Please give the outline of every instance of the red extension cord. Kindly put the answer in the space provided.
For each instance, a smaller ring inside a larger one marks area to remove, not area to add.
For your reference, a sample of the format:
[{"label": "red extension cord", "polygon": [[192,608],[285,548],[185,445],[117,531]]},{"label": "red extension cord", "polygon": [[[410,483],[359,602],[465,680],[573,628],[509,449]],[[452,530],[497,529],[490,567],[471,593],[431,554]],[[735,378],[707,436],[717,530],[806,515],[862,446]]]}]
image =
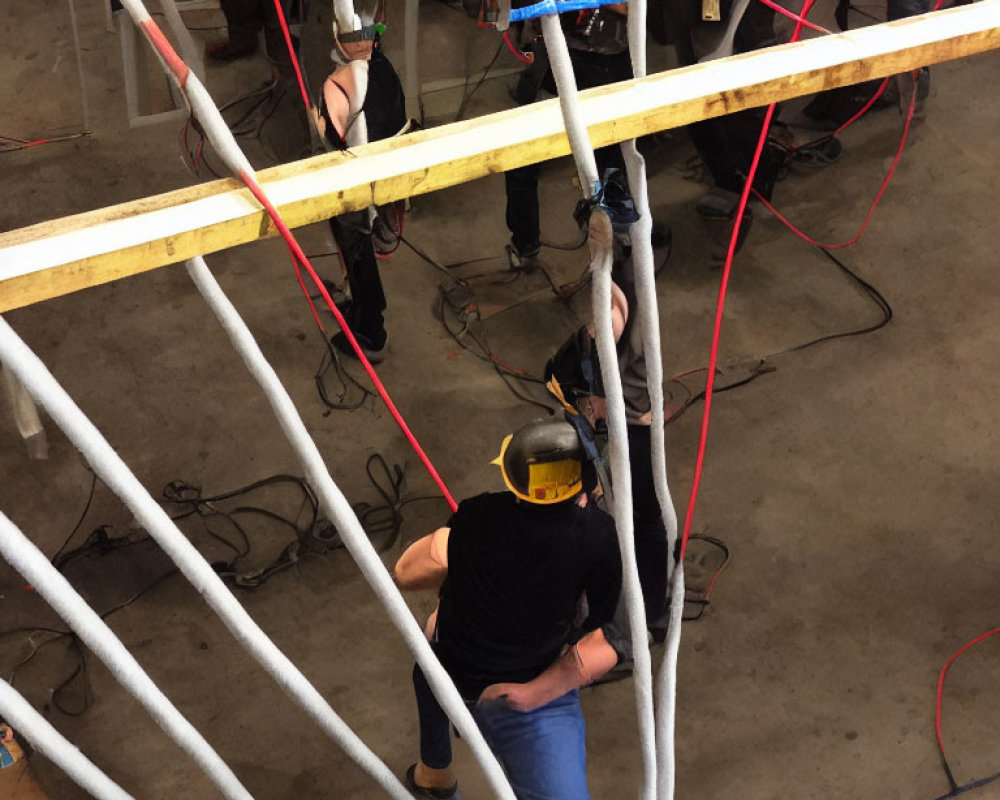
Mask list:
[{"label": "red extension cord", "polygon": [[[713,328],[713,333],[706,379],[705,400],[699,444],[693,481],[685,516],[682,541],[678,558],[682,563],[690,535],[704,464],[711,410],[726,293],[741,225],[770,125],[776,104],[772,103],[768,107],[749,171],[741,194],[721,279]],[[805,0],[800,17],[805,18],[815,0]],[[803,25],[798,21],[790,41],[798,41]]]},{"label": "red extension cord", "polygon": [[950,657],[942,669],[939,675],[937,687],[935,713],[935,728],[937,741],[944,769],[952,790],[955,793],[959,788],[954,778],[948,763],[942,737],[941,728],[942,702],[944,683],[947,674],[953,662],[961,655],[969,649],[987,638],[1000,633],[1000,628],[994,628],[965,644]]},{"label": "red extension cord", "polygon": [[[333,300],[290,230],[253,176],[245,171],[240,171],[239,177],[266,211],[289,248],[298,281],[309,303],[314,319],[325,337],[325,331],[317,313],[299,269],[300,264],[305,268],[345,335],[379,395],[453,511],[457,509],[457,503],[387,392]],[[141,25],[147,37],[177,78],[181,87],[185,86],[190,70],[173,48],[154,20],[150,18]],[[275,0],[292,61],[297,61],[279,0]],[[300,70],[296,67],[300,88],[308,102]]]}]

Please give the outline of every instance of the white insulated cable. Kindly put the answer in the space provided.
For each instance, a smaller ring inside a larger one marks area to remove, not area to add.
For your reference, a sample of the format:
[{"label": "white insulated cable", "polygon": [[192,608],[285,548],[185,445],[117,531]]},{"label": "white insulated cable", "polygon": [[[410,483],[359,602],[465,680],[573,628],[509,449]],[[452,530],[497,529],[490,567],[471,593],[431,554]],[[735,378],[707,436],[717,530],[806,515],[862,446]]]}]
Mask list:
[{"label": "white insulated cable", "polygon": [[411,800],[411,796],[383,762],[375,756],[338,716],[318,691],[257,625],[205,560],[142,485],[96,428],[62,388],[41,361],[0,316],[0,361],[13,372],[79,450],[96,474],[125,504],[220,618],[238,641],[264,668],[287,694],[294,699],[347,754],[396,800]]},{"label": "white insulated cable", "polygon": [[[612,261],[610,220],[604,211],[596,208],[591,214],[589,240],[591,244],[592,302],[598,351],[606,397],[614,495],[613,512],[621,550],[623,569],[623,586],[632,642],[638,726],[643,759],[643,775],[639,797],[643,800],[653,800],[656,787],[655,733],[651,662],[643,603],[635,554],[631,480],[624,399],[611,318],[611,271]],[[585,198],[592,198],[598,179],[593,149],[580,111],[575,78],[564,36],[557,15],[543,15],[541,19],[543,34],[557,88],[565,125]]]},{"label": "white insulated cable", "polygon": [[[41,552],[4,514],[0,513],[0,553],[35,589],[148,712],[169,737],[197,763],[225,797],[242,800],[252,800],[252,796],[211,746],[160,690],[123,644],[107,625]],[[128,796],[115,787],[120,794],[111,796]]]},{"label": "white insulated cable", "polygon": [[[236,176],[245,171],[251,176],[255,175],[253,168],[236,143],[235,139],[210,95],[196,74],[192,70],[188,75],[186,83],[181,89],[187,98],[195,115],[217,153]],[[129,14],[136,26],[145,33],[144,24],[152,20],[141,0],[121,0],[122,5]],[[163,61],[154,45],[154,51],[168,75],[174,77],[173,73]]]},{"label": "white insulated cable", "polygon": [[251,331],[223,291],[200,255],[186,263],[188,272],[248,368],[263,390],[286,436],[298,455],[310,484],[317,493],[323,511],[334,523],[345,545],[384,606],[391,620],[413,652],[439,702],[470,747],[498,797],[514,800],[514,794],[496,758],[490,750],[469,711],[450,678],[431,649],[423,630],[413,616],[370,541],[349,503],[333,480],[318,449],[279,378],[260,350]]},{"label": "white insulated cable", "polygon": [[[632,226],[631,235],[633,264],[635,268],[637,301],[647,375],[647,386],[651,404],[652,462],[655,489],[667,533],[668,549],[668,581],[673,569],[673,557],[678,531],[678,519],[668,484],[664,433],[665,429],[663,371],[658,303],[656,290],[654,255],[651,240],[652,225],[645,160],[637,150],[636,139],[621,144],[631,192],[640,220]],[[629,0],[628,31],[633,73],[636,78],[646,77],[646,0]]]},{"label": "white insulated cable", "polygon": [[658,770],[657,800],[673,800],[676,781],[675,728],[677,688],[677,671],[685,593],[683,564],[678,564],[673,573],[670,600],[667,634],[664,653],[658,678],[657,714],[656,718]]},{"label": "white insulated cable", "polygon": [[[668,622],[668,639],[656,683],[656,712],[657,800],[673,800],[676,773],[675,736],[677,667],[685,589],[682,565],[674,566],[674,555],[677,541],[678,521],[667,478],[663,373],[658,304],[656,290],[654,257],[651,239],[652,225],[645,160],[638,151],[636,139],[621,144],[631,192],[640,219],[631,228],[632,253],[636,282],[636,293],[646,369],[647,387],[651,405],[651,464],[655,490],[667,534],[667,576],[670,595]],[[628,34],[633,76],[638,79],[646,76],[646,34],[647,0],[628,0]]]},{"label": "white insulated cable", "polygon": [[[367,749],[283,654],[275,648],[273,656],[281,658],[302,680],[293,693],[279,678],[279,683],[302,704],[307,696],[314,695],[304,706],[328,734],[344,747],[345,751],[394,797],[410,797],[399,781],[377,757]],[[498,796],[504,800],[514,800],[514,795],[495,758],[485,745],[478,728],[462,704],[467,719],[448,702],[440,699],[449,696],[449,687],[459,696],[424,638],[422,643],[410,644],[415,653],[426,651],[418,660],[423,667],[426,661],[428,681],[456,725],[470,743],[475,740],[483,745],[474,751]],[[245,173],[253,178],[255,172],[243,153],[207,91],[195,75],[189,74],[184,90],[194,112],[217,152],[234,174]],[[121,0],[138,27],[151,18],[140,0]],[[367,88],[368,64],[356,65],[351,62],[357,84],[362,89],[359,107],[363,104]],[[351,0],[335,0],[334,10],[339,19],[351,19],[358,23]],[[367,140],[367,131],[362,111],[352,127],[357,129],[355,135]],[[408,631],[403,636],[409,641]],[[347,17],[348,7],[352,16]]]},{"label": "white insulated cable", "polygon": [[349,67],[352,71],[355,86],[358,94],[357,109],[349,122],[345,138],[349,147],[358,147],[368,143],[368,134],[366,116],[363,109],[367,94],[369,73],[369,60],[356,59],[349,62]]},{"label": "white insulated cable", "polygon": [[586,200],[593,196],[599,177],[593,150],[577,96],[578,92],[566,41],[557,15],[549,14],[541,16],[542,32],[557,88],[564,123],[581,184],[581,189]]},{"label": "white insulated cable", "polygon": [[[647,626],[635,554],[631,478],[623,393],[610,314],[612,252],[609,247],[591,259],[592,293],[597,345],[606,397],[614,499],[613,512],[622,556],[624,592],[632,642],[633,668],[639,733],[643,759],[643,777],[639,796],[641,800],[653,800],[656,784],[655,731],[651,659],[647,635]],[[600,209],[592,211],[590,224],[595,225],[597,215],[606,216]]]},{"label": "white insulated cable", "polygon": [[26,738],[34,748],[55,764],[78,785],[98,800],[134,800],[131,796],[113,781],[58,731],[7,682],[0,679],[0,714],[8,724]]}]

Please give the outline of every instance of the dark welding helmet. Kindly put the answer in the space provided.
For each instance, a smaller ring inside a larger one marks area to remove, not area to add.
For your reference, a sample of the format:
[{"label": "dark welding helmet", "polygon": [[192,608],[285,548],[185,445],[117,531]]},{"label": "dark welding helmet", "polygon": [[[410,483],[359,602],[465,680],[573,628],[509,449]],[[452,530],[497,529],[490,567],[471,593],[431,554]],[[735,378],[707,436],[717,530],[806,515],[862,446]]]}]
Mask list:
[{"label": "dark welding helmet", "polygon": [[576,402],[581,396],[592,395],[603,397],[605,393],[602,381],[596,343],[586,327],[581,327],[566,341],[546,364],[544,374],[547,389],[570,413],[577,413]]},{"label": "dark welding helmet", "polygon": [[554,504],[573,498],[581,491],[585,453],[574,427],[563,420],[543,420],[530,423],[504,438],[499,456],[491,463],[500,466],[505,484],[516,497],[530,503],[542,505]]}]

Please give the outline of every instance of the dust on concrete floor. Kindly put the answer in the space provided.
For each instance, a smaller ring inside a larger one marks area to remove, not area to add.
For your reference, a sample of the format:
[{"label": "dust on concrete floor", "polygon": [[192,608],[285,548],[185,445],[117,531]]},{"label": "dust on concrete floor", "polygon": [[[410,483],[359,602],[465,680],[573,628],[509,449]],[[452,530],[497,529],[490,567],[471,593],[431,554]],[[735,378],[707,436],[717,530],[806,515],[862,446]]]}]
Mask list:
[{"label": "dust on concrete floor", "polygon": [[[997,54],[934,68],[932,96],[869,232],[841,258],[885,293],[896,314],[879,332],[768,359],[778,370],[717,399],[696,529],[724,539],[735,554],[702,621],[686,625],[679,663],[678,797],[931,798],[946,791],[931,732],[936,673],[953,649],[996,624],[995,397],[1000,333],[993,316],[999,281],[993,237],[998,159],[992,140],[1000,115],[986,88],[1000,77]],[[181,477],[213,494],[299,467],[260,395],[179,265],[6,315],[154,494]],[[373,797],[379,792],[250,660],[183,581],[174,576],[108,621],[168,695],[260,798]],[[367,743],[400,775],[416,757],[416,722],[410,687],[411,657],[345,552],[309,557],[256,590],[235,590],[241,602]],[[405,247],[383,266],[391,344],[381,375],[457,497],[501,487],[489,461],[502,435],[543,412],[516,399],[490,368],[454,344],[433,314],[442,277]],[[177,125],[127,130],[115,37],[103,32],[100,10],[79,8],[93,136],[75,142],[4,154],[3,230],[191,184],[176,154]],[[372,452],[407,466],[407,492],[434,492],[382,405],[370,399],[359,411],[324,413],[312,381],[322,350],[279,243],[266,241],[209,257],[209,263],[275,365],[350,500],[379,503],[363,469]],[[878,309],[824,257],[760,212],[734,271],[723,336],[723,380],[739,379],[756,359],[814,337],[875,323]],[[76,717],[55,710],[50,694],[75,666],[73,652],[58,642],[17,672],[15,685],[90,757],[137,797],[215,796],[204,777],[92,657],[87,658],[88,711]],[[708,253],[724,235],[697,218],[692,206],[705,187],[684,172],[692,148],[679,131],[650,160],[652,209],[674,226],[675,252],[659,283],[667,375],[704,366],[719,274]],[[0,11],[4,71],[17,79],[5,88],[5,134],[25,137],[80,123],[66,5],[40,0]],[[843,239],[858,227],[897,144],[902,120],[890,110],[847,131],[843,160],[822,172],[795,171],[776,191],[776,203],[805,229],[827,240]],[[49,422],[49,461],[28,463],[10,420],[0,427],[0,506],[47,554],[56,552],[83,509],[91,479],[71,445]],[[502,178],[495,177],[414,200],[406,236],[443,263],[492,256],[463,270],[496,270],[504,240]],[[944,734],[960,783],[1000,769],[1000,700],[992,682],[997,644],[989,642],[966,654],[950,675]],[[627,681],[584,692],[594,798],[631,796],[639,776],[632,684]],[[537,373],[552,349],[586,315],[586,291],[569,306],[543,294],[488,321],[492,345],[504,359]],[[111,608],[170,568],[156,548],[145,545],[78,564],[71,573],[97,609]],[[571,241],[572,169],[565,161],[546,167],[542,189],[546,238]],[[671,485],[681,512],[689,490],[701,407],[667,427]],[[59,623],[8,567],[1,567],[3,629]],[[131,516],[100,486],[75,542],[103,523],[127,532]],[[261,60],[209,71],[210,88],[224,99],[243,81],[267,79]],[[418,537],[446,519],[444,503],[429,500],[406,507],[402,540]],[[249,566],[266,564],[289,542],[283,526],[254,524]],[[537,274],[506,288],[481,288],[480,299],[502,304],[545,287]],[[34,767],[53,797],[75,799],[83,794],[43,758]],[[465,798],[486,798],[486,786],[461,743],[457,753]],[[561,281],[584,268],[582,252],[544,251]],[[29,650],[26,634],[0,639],[3,675]],[[327,229],[321,224],[301,231],[308,252],[329,250]],[[192,527],[193,540],[212,559],[226,557],[225,548]],[[477,113],[505,102],[500,81],[487,90]],[[70,711],[83,700],[79,681],[60,697]],[[274,493],[268,502],[292,515],[298,499]],[[426,614],[430,599],[413,595],[414,612]]]}]

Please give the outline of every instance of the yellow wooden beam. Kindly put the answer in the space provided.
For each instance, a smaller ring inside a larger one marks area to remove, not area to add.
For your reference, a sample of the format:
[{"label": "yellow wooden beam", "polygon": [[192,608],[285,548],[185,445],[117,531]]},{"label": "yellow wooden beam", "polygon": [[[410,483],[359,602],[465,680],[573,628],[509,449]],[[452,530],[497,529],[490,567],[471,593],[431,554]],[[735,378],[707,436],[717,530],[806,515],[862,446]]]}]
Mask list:
[{"label": "yellow wooden beam", "polygon": [[[581,92],[581,106],[594,146],[601,146],[741,110],[971,55],[1000,47],[1000,0],[983,0],[972,5],[750,53]],[[221,180],[0,234],[0,312],[276,234],[273,227],[251,196],[236,180]],[[262,171],[259,178],[291,228],[302,226],[350,210],[421,194],[570,153],[557,101],[551,100],[370,144],[347,153],[327,154]]]}]

